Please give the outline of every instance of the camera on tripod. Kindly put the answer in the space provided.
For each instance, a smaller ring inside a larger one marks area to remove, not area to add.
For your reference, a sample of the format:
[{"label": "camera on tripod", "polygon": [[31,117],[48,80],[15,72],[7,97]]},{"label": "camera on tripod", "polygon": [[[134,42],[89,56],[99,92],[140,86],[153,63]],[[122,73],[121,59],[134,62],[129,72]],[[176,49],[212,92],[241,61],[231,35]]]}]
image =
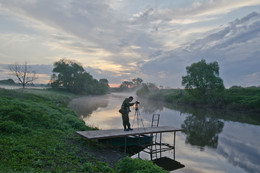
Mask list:
[{"label": "camera on tripod", "polygon": [[135,104],[133,105],[135,109],[135,113],[132,125],[134,126],[135,119],[137,121],[137,125],[139,128],[139,122],[141,122],[144,129],[144,126],[141,114],[140,114],[138,106],[140,103],[141,102],[137,101],[133,103]]},{"label": "camera on tripod", "polygon": [[138,101],[136,101],[134,106],[135,110],[138,110],[138,105],[141,103]]}]

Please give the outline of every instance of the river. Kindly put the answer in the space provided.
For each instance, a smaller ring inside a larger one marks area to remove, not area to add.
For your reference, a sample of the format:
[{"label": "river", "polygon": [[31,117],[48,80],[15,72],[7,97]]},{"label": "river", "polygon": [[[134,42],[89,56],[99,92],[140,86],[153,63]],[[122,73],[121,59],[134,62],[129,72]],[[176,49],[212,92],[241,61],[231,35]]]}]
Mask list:
[{"label": "river", "polygon": [[[186,166],[180,169],[174,170],[175,173],[209,173],[213,172],[238,173],[254,173],[259,172],[260,168],[260,114],[231,113],[222,110],[196,109],[188,107],[172,106],[168,106],[158,102],[150,102],[142,100],[138,100],[140,102],[139,111],[145,127],[151,127],[152,114],[160,114],[160,119],[159,126],[172,126],[184,129],[184,132],[176,132],[176,148],[175,152],[177,161]],[[113,93],[105,96],[85,97],[77,98],[71,101],[69,107],[75,110],[80,118],[88,125],[102,129],[123,129],[121,116],[118,111],[124,98],[133,95],[136,102],[136,98],[133,93]],[[163,142],[173,144],[173,138],[171,133],[167,133],[162,138]],[[141,151],[140,155],[142,159],[150,159],[149,155]],[[130,117],[130,123],[133,123],[135,112],[133,108]],[[172,151],[163,152],[163,156],[172,157]],[[137,121],[133,124],[134,128],[138,126]],[[135,154],[133,158],[138,157]]]}]

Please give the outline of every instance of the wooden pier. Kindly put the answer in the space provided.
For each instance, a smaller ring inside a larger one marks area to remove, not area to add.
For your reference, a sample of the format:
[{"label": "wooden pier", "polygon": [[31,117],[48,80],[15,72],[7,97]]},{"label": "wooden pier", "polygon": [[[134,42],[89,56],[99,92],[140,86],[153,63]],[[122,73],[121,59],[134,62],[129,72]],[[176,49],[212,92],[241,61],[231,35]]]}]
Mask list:
[{"label": "wooden pier", "polygon": [[76,133],[88,139],[89,140],[98,139],[115,138],[120,137],[124,137],[138,135],[150,134],[157,133],[173,132],[182,131],[182,129],[178,129],[173,127],[167,126],[163,126],[159,127],[155,127],[139,128],[134,128],[134,129],[129,131],[125,131],[122,129],[117,129],[101,130],[83,131],[79,131]]},{"label": "wooden pier", "polygon": [[[125,137],[125,151],[126,153],[127,143],[127,137],[132,136],[139,136],[139,137],[143,135],[153,135],[154,139],[144,152],[150,154],[151,158],[152,161],[155,154],[157,157],[157,153],[161,153],[165,151],[172,150],[173,150],[173,157],[175,161],[175,140],[176,132],[181,131],[183,130],[174,127],[168,126],[163,126],[159,127],[155,127],[137,128],[133,128],[135,129],[128,131],[124,131],[123,129],[119,129],[99,130],[83,131],[79,131],[76,133],[89,140],[107,139],[112,138]],[[174,134],[173,145],[162,143],[162,133],[173,132]],[[159,141],[157,141],[157,134],[159,134]],[[158,148],[155,146],[159,146]]]}]

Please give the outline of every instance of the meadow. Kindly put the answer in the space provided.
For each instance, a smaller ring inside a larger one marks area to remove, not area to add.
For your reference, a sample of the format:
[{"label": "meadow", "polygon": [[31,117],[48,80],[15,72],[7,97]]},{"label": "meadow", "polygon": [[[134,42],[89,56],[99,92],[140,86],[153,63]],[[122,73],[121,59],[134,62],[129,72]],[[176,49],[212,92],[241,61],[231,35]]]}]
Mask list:
[{"label": "meadow", "polygon": [[0,89],[0,172],[86,172],[166,172],[162,169],[151,162],[139,159],[132,159],[128,157],[124,157],[114,165],[104,162],[95,156],[95,151],[104,149],[106,147],[101,145],[84,140],[80,136],[76,134],[76,131],[89,130],[93,130],[97,128],[86,126],[84,122],[78,118],[75,112],[67,108],[69,101],[77,96],[66,92],[54,90],[24,89],[12,90]]}]

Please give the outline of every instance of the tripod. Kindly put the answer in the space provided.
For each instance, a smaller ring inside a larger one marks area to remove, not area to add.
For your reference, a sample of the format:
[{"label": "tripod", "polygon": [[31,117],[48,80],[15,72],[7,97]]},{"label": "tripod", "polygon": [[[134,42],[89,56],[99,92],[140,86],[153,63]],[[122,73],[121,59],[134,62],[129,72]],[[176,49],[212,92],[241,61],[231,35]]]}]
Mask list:
[{"label": "tripod", "polygon": [[139,122],[140,120],[144,129],[145,129],[143,122],[143,120],[139,110],[138,105],[140,103],[135,103],[134,108],[135,106],[135,113],[133,121],[132,126],[134,126],[135,118],[137,121],[137,125],[139,128]]}]

